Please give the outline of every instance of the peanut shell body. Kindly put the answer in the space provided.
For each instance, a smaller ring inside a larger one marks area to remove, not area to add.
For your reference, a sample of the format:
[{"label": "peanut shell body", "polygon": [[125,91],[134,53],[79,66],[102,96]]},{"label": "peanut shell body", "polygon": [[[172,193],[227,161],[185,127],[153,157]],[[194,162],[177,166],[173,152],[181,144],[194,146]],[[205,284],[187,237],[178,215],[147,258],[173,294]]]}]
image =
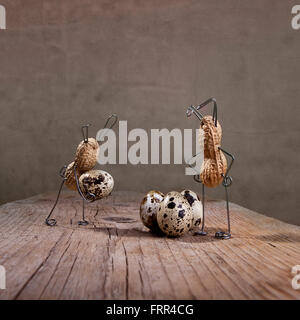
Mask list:
[{"label": "peanut shell body", "polygon": [[[66,170],[64,175],[65,177],[65,185],[71,190],[76,190],[77,188],[76,181],[74,173],[74,162],[73,162],[69,164]],[[81,173],[78,169],[77,170],[76,168],[76,173],[79,180]]]},{"label": "peanut shell body", "polygon": [[201,122],[199,133],[199,140],[200,148],[203,148],[204,152],[204,160],[201,166],[200,173],[200,178],[203,184],[208,187],[216,187],[222,182],[227,169],[227,163],[226,158],[223,153],[219,148],[221,144],[222,130],[218,121],[216,128],[214,121],[211,116],[205,116]]}]

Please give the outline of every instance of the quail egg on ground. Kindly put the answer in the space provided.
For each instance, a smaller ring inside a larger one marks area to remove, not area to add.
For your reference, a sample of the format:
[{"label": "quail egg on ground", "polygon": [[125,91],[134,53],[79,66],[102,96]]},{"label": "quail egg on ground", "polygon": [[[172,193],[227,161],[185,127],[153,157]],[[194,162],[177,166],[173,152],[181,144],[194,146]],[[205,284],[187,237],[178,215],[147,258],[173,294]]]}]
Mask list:
[{"label": "quail egg on ground", "polygon": [[152,231],[155,232],[160,231],[157,221],[157,213],[160,206],[160,204],[163,200],[164,198],[164,194],[159,191],[153,190],[149,191],[143,199],[140,206],[140,217],[141,219],[143,224]]},{"label": "quail egg on ground", "polygon": [[[114,180],[112,176],[108,173],[104,171],[100,170],[91,170],[84,173],[80,176],[79,181],[80,188],[85,197],[90,200],[98,200],[103,198],[107,196],[112,192],[114,185]],[[91,194],[95,195],[95,199],[92,195]]]},{"label": "quail egg on ground", "polygon": [[180,236],[187,232],[191,228],[193,216],[192,212],[191,207],[187,200],[180,193],[175,191],[171,191],[165,195],[164,199],[161,203],[157,216],[157,221],[160,228],[166,235],[175,237]]},{"label": "quail egg on ground", "polygon": [[197,194],[194,192],[190,190],[184,190],[180,193],[183,195],[190,205],[192,210],[193,218],[193,222],[191,226],[190,230],[200,225],[203,219],[203,210],[202,203]]}]

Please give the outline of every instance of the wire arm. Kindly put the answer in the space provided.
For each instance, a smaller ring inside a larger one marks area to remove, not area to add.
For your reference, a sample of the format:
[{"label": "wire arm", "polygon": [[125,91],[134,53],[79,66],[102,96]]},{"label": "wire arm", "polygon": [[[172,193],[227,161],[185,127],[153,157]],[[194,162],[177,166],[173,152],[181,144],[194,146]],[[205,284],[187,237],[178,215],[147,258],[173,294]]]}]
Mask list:
[{"label": "wire arm", "polygon": [[228,176],[228,174],[231,169],[235,159],[235,157],[230,153],[224,149],[220,147],[218,147],[218,149],[225,153],[225,154],[231,158],[231,161],[228,167],[227,168],[225,175],[223,173],[222,176],[224,177],[223,184],[225,187],[229,187],[232,183],[232,177]]},{"label": "wire arm", "polygon": [[113,114],[112,114],[108,117],[106,122],[104,126],[104,129],[112,129],[116,123],[118,119],[118,117],[115,113]]},{"label": "wire arm", "polygon": [[187,162],[188,166],[196,172],[196,175],[198,175],[201,173],[199,172],[194,168],[196,167],[191,165],[191,160],[197,157],[203,153],[201,151],[197,153],[190,158]]}]

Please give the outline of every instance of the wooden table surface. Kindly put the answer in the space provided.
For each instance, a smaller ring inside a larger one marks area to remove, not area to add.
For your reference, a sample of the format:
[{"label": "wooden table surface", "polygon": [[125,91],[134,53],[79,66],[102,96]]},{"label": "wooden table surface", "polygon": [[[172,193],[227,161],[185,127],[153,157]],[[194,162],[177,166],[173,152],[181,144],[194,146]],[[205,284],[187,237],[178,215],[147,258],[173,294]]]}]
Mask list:
[{"label": "wooden table surface", "polygon": [[300,299],[300,291],[292,288],[291,283],[292,277],[291,268],[296,265],[300,265],[300,227],[289,225],[256,213],[231,203],[233,239],[227,240],[218,240],[213,237],[217,229],[225,227],[226,218],[225,203],[221,201],[207,201],[207,229],[209,233],[207,237],[195,236],[191,233],[175,239],[153,235],[141,224],[139,217],[139,204],[143,195],[137,193],[123,192],[115,192],[110,198],[86,205],[86,215],[91,224],[87,226],[78,226],[77,222],[80,218],[82,201],[75,192],[64,192],[54,214],[58,226],[50,227],[45,225],[44,220],[54,202],[55,194],[43,194],[27,199],[8,203],[0,207],[0,264],[6,268],[6,290],[0,290],[0,299]]}]

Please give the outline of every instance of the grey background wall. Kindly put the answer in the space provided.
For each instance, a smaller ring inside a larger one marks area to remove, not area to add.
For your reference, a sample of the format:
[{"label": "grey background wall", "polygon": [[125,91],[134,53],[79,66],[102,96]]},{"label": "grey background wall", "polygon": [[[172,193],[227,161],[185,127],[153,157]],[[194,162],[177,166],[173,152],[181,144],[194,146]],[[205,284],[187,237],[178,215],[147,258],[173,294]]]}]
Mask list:
[{"label": "grey background wall", "polygon": [[[237,160],[232,171],[234,183],[230,190],[232,201],[265,214],[300,225],[299,202],[299,168],[300,32],[291,28],[291,9],[296,1],[266,0],[213,0],[149,1],[51,0],[1,0],[7,11],[7,31],[0,30],[0,104],[1,112],[0,139],[1,159],[0,202],[5,202],[57,189],[59,179],[57,172],[62,165],[71,162],[76,145],[81,139],[80,125],[92,122],[91,135],[95,135],[111,111],[117,112],[121,120],[128,120],[128,128],[197,128],[197,119],[185,119],[185,107],[202,101],[211,96],[216,97],[219,104],[219,119],[223,126],[223,146],[236,155]],[[146,191],[154,188],[164,191],[188,187],[200,192],[200,187],[189,177],[184,175],[184,165],[112,165],[105,168],[115,176],[116,189]],[[209,190],[209,197],[223,197],[223,189]]]}]

